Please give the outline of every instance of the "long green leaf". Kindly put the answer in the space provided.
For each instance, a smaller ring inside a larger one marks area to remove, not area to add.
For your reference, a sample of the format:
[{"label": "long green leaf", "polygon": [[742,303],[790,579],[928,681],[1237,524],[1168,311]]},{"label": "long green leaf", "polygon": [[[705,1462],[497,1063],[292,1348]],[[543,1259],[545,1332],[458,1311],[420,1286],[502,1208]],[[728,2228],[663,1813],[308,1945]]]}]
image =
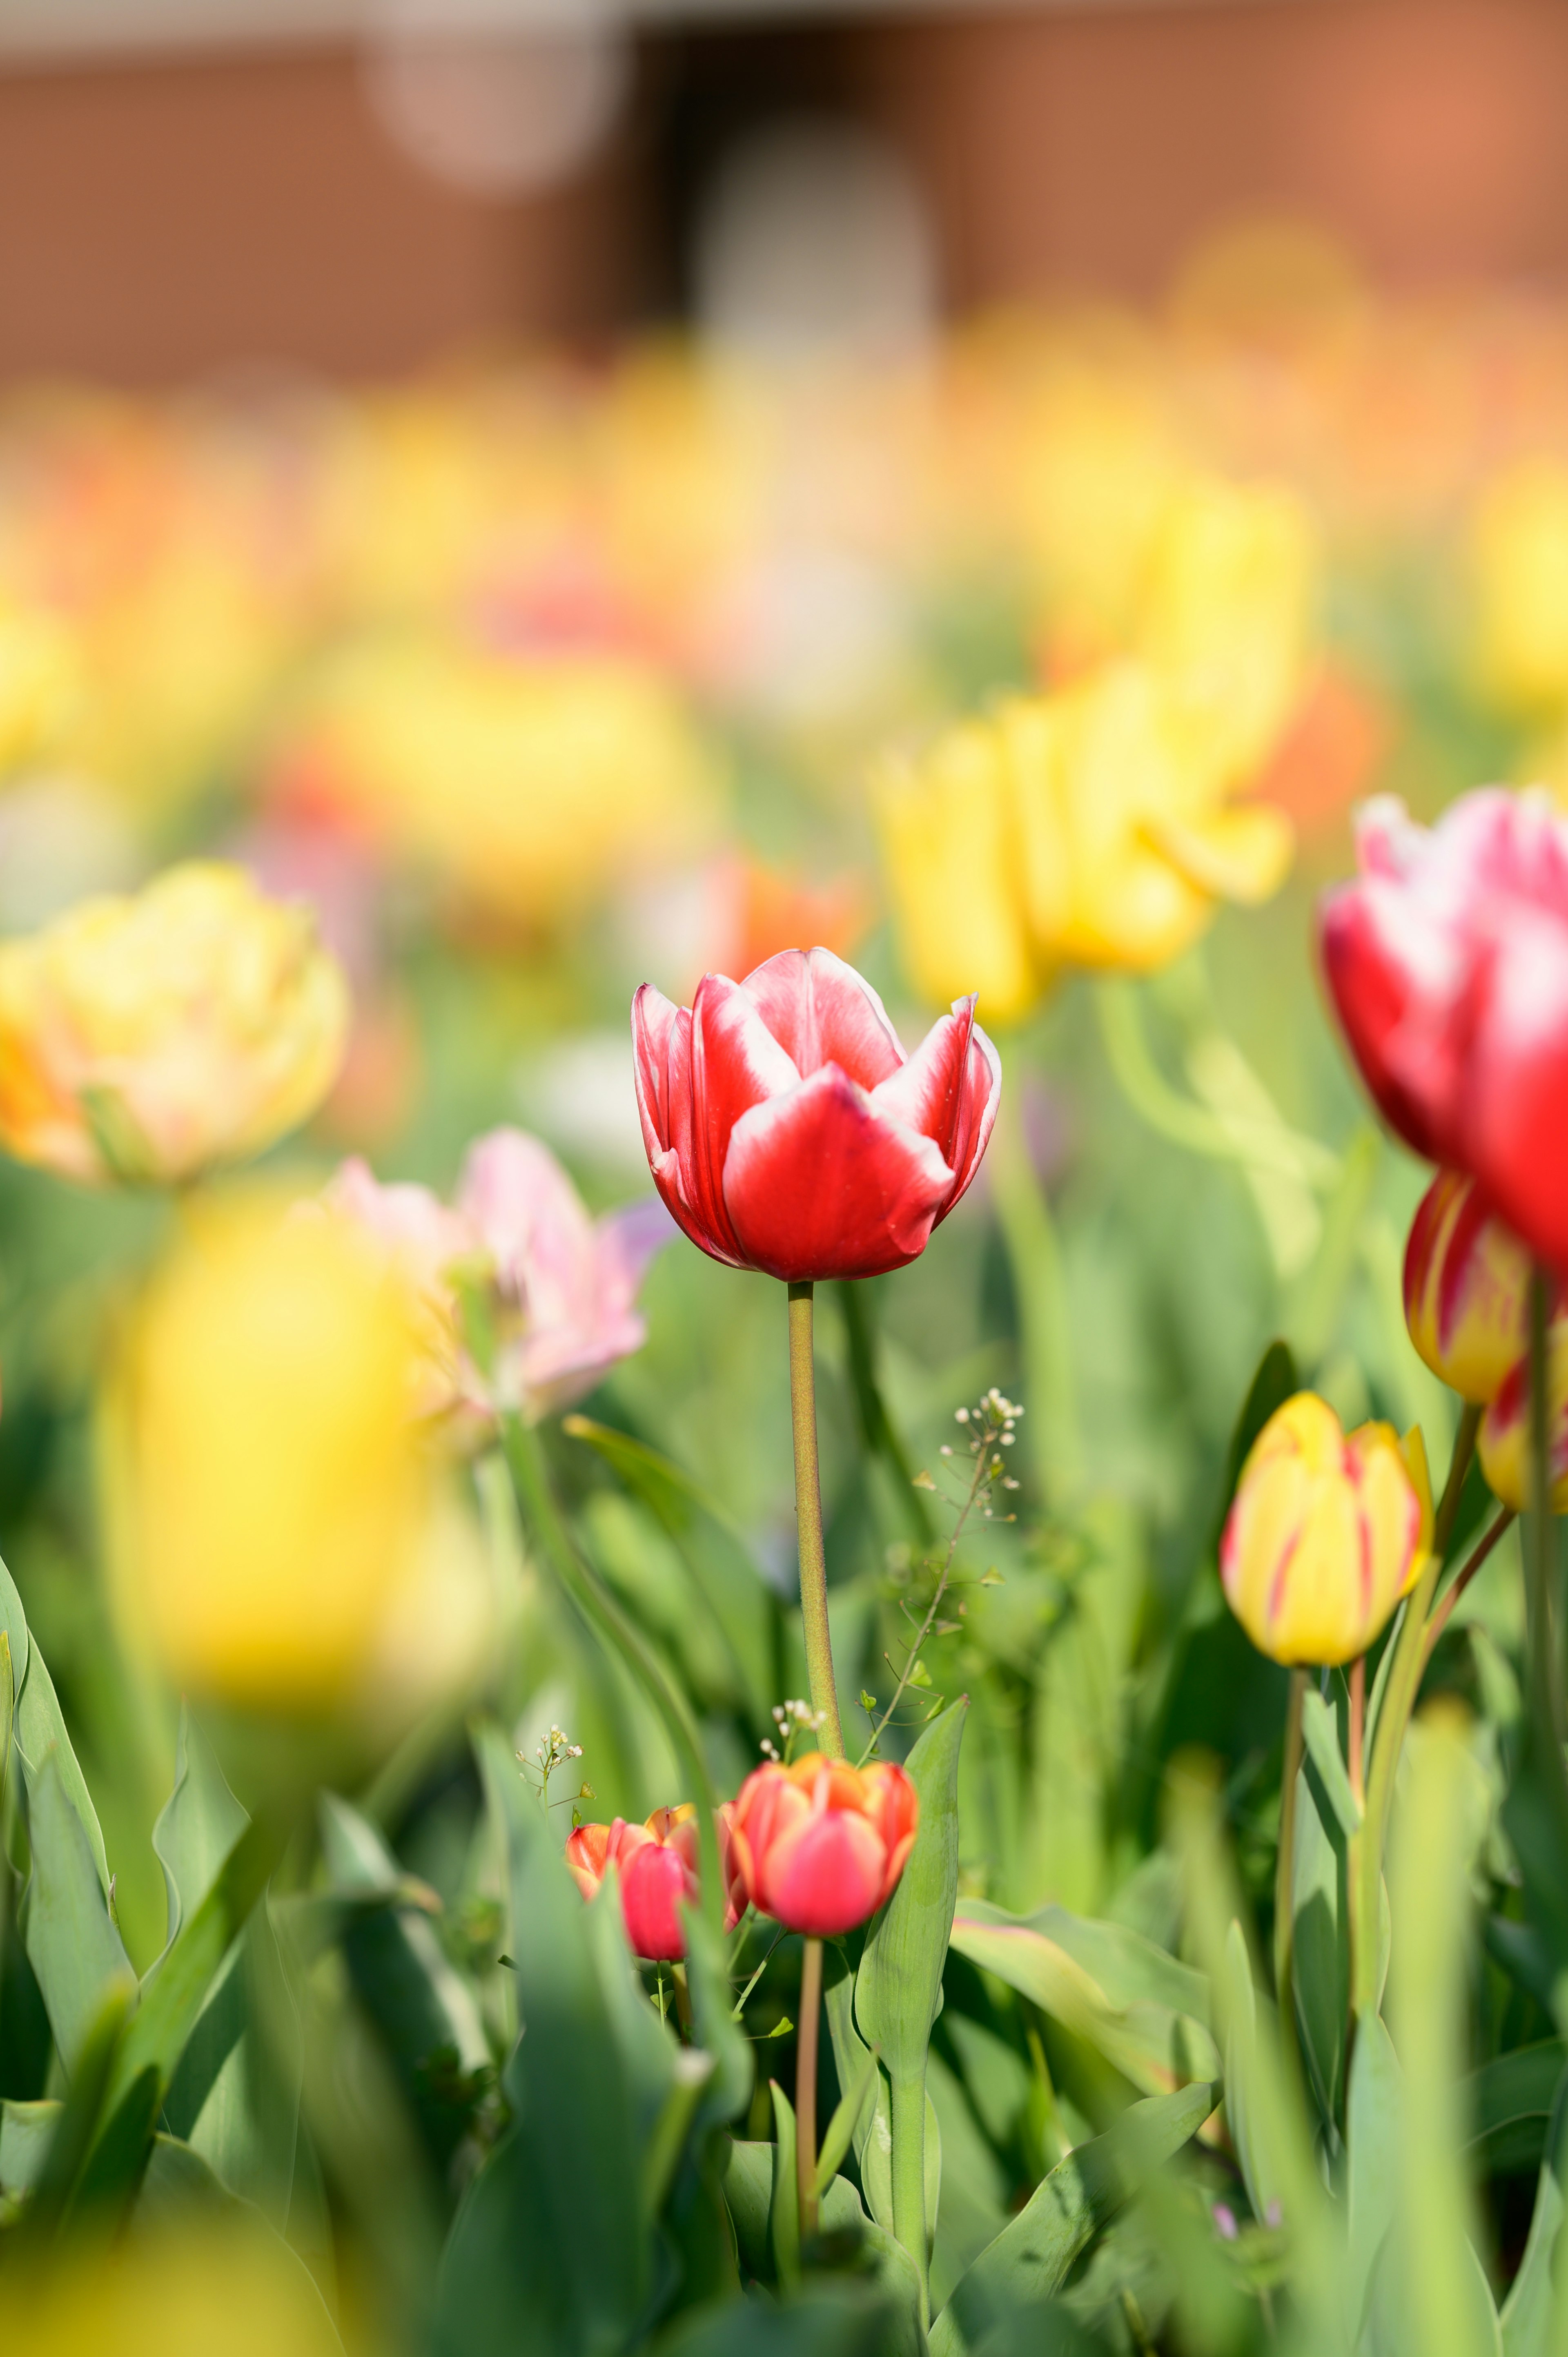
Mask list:
[{"label": "long green leaf", "polygon": [[1309,1689],[1303,1698],[1303,1735],[1306,1751],[1322,1781],[1324,1792],[1347,1838],[1354,1836],[1362,1823],[1362,1810],[1353,1792],[1344,1758],[1340,1750],[1336,1716],[1321,1695]]},{"label": "long green leaf", "polygon": [[250,1820],[226,1781],[215,1753],[182,1704],[177,1743],[175,1783],[153,1829],[153,1846],[165,1872],[167,1898],[166,1947],[200,1904]]},{"label": "long green leaf", "polygon": [[1568,2123],[1568,2077],[1560,2072],[1560,2085],[1553,2106],[1525,2254],[1502,2309],[1500,2319],[1505,2357],[1553,2357],[1554,2266],[1564,2211],[1563,2179],[1565,2126]]},{"label": "long green leaf", "polygon": [[1141,2179],[1174,2155],[1197,2132],[1219,2103],[1219,2087],[1207,2083],[1135,2104],[1106,2135],[1076,2148],[1042,2181],[1028,2203],[965,2273],[930,2330],[930,2357],[959,2357],[980,2349],[987,2335],[1014,2311],[1056,2293],[1094,2238],[1134,2193]]},{"label": "long green leaf", "polygon": [[72,1748],[48,1669],[28,1630],[19,1597],[4,1563],[0,1561],[0,1624],[6,1631],[12,1657],[15,1694],[14,1738],[29,1790],[46,1758],[53,1751],[63,1789],[81,1825],[102,1890],[107,1898],[110,1878],[102,1833],[86,1781]]},{"label": "long green leaf", "polygon": [[90,2026],[100,2015],[109,1990],[123,1986],[134,1996],[135,1977],[109,1911],[86,1829],[69,1795],[59,1752],[52,1748],[29,1773],[28,1826],[33,1862],[26,1905],[26,1946],[48,2011],[54,2040],[69,2073],[74,2067]]}]

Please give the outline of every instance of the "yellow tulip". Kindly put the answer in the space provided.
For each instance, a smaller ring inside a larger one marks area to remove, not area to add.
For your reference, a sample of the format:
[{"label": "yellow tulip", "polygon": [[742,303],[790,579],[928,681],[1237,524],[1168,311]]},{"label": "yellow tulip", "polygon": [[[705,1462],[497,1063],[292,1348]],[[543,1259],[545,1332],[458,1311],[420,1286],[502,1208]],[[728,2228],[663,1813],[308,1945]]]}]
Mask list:
[{"label": "yellow tulip", "polygon": [[1168,503],[1155,544],[1135,642],[1138,652],[1167,681],[1208,762],[1231,784],[1255,775],[1280,741],[1302,698],[1311,649],[1317,565],[1314,533],[1305,506],[1294,493],[1277,487],[1236,485],[1215,479],[1192,479]]},{"label": "yellow tulip", "polygon": [[308,1116],[326,1095],[342,1060],[349,1018],[348,987],[338,963],[319,944],[309,911],[269,900],[241,868],[195,861],[169,869],[136,897],[103,897],[86,901],[36,935],[0,944],[0,1147],[18,1158],[82,1180],[182,1180],[209,1167],[253,1156]]},{"label": "yellow tulip", "polygon": [[1483,1405],[1492,1399],[1527,1348],[1530,1259],[1528,1250],[1498,1219],[1487,1212],[1473,1180],[1454,1170],[1440,1170],[1415,1213],[1407,1245],[1403,1273],[1403,1301],[1411,1340],[1426,1364],[1467,1402]]},{"label": "yellow tulip", "polygon": [[300,717],[282,766],[286,789],[291,774],[313,801],[325,801],[486,906],[523,922],[542,923],[580,912],[618,879],[679,858],[703,840],[717,813],[717,782],[713,767],[671,685],[650,668],[601,655],[521,662],[431,640],[362,646],[328,671]]},{"label": "yellow tulip", "polygon": [[1343,1663],[1362,1655],[1420,1574],[1430,1546],[1432,1511],[1423,1446],[1418,1429],[1401,1442],[1388,1424],[1368,1423],[1347,1437],[1332,1409],[1317,1395],[1303,1391],[1277,1410],[1257,1438],[1244,1464],[1220,1544],[1219,1568],[1227,1599],[1256,1647],[1279,1663]]},{"label": "yellow tulip", "polygon": [[103,1426],[106,1501],[117,1600],[128,1635],[180,1686],[243,1706],[305,1711],[332,1704],[361,1677],[400,1598],[416,1579],[431,1508],[431,1478],[412,1413],[421,1375],[415,1319],[407,1288],[358,1227],[340,1218],[252,1200],[206,1205],[195,1212],[131,1318],[107,1395]]},{"label": "yellow tulip", "polygon": [[108,2257],[77,2250],[45,2272],[24,2266],[6,2280],[6,2345],[13,2357],[97,2357],[111,2350],[119,2357],[210,2357],[218,2349],[233,2357],[339,2357],[342,2347],[320,2296],[302,2265],[284,2245],[258,2231],[193,2224],[188,2220],[177,2233],[171,2230],[118,2244]]},{"label": "yellow tulip", "polygon": [[1147,668],[1129,663],[1112,666],[1051,695],[1004,702],[990,716],[964,721],[920,758],[884,764],[875,791],[886,866],[907,967],[922,994],[940,1003],[976,986],[992,1020],[1021,1016],[1066,965],[1142,973],[1164,966],[1207,928],[1218,900],[1262,901],[1283,881],[1294,846],[1289,823],[1272,807],[1235,800],[1182,708]]},{"label": "yellow tulip", "polygon": [[1483,684],[1499,704],[1510,709],[1557,714],[1568,705],[1568,465],[1552,457],[1518,462],[1493,480],[1477,503],[1469,532],[1476,659]]}]

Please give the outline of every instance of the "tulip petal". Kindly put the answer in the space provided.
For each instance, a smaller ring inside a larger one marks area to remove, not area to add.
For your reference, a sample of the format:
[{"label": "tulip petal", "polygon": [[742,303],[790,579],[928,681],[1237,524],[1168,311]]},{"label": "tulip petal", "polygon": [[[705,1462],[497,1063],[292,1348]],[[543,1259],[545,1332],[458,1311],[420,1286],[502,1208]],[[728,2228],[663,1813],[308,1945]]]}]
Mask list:
[{"label": "tulip petal", "polygon": [[1560,1270],[1568,1270],[1568,931],[1558,919],[1514,908],[1508,940],[1489,962],[1484,1002],[1468,1060],[1468,1097],[1465,1132],[1466,1159],[1509,1225],[1538,1256]]},{"label": "tulip petal", "polygon": [[724,1172],[725,1200],[746,1264],[787,1281],[866,1276],[904,1265],[923,1251],[938,1214],[953,1194],[953,1175],[934,1141],[875,1111],[867,1093],[831,1064],[788,1093],[756,1106],[735,1124]]},{"label": "tulip petal", "polygon": [[699,984],[692,1011],[692,1082],[693,1119],[690,1168],[683,1173],[712,1227],[736,1257],[745,1259],[735,1235],[723,1190],[723,1178],[731,1134],[736,1121],[754,1107],[797,1086],[800,1076],[791,1060],[774,1038],[743,988],[725,977],[709,974]]},{"label": "tulip petal", "polygon": [[741,986],[757,1008],[770,1034],[786,1049],[801,1078],[834,1062],[853,1080],[870,1091],[897,1072],[905,1060],[903,1050],[877,993],[851,965],[820,946],[806,953],[794,949],[778,953],[753,971]]},{"label": "tulip petal", "polygon": [[765,1910],[789,1929],[809,1936],[834,1937],[864,1921],[875,1909],[883,1886],[887,1857],[884,1844],[868,1819],[857,1812],[840,1809],[817,1813],[795,1836],[776,1843],[766,1863]]},{"label": "tulip petal", "polygon": [[734,1266],[743,1265],[720,1203],[703,1198],[701,1169],[693,1150],[693,1106],[692,1067],[692,1011],[676,1008],[651,985],[644,984],[635,994],[632,1006],[635,1080],[639,1114],[651,1174],[661,1200],[685,1234],[703,1252]]},{"label": "tulip petal", "polygon": [[943,1219],[966,1189],[980,1164],[993,1125],[1001,1085],[1001,1062],[992,1043],[974,1022],[975,997],[956,1001],[950,1015],[939,1020],[900,1070],[872,1092],[873,1107],[933,1139],[955,1178],[952,1193],[938,1216]]}]

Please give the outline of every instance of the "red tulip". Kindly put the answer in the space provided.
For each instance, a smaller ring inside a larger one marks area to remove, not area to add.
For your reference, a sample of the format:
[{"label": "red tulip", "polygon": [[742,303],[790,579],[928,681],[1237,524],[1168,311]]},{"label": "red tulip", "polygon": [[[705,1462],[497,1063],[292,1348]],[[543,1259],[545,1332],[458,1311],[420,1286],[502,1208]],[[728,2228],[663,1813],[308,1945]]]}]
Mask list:
[{"label": "red tulip", "polygon": [[1415,1348],[1427,1365],[1466,1401],[1483,1406],[1494,1398],[1510,1370],[1529,1349],[1530,1256],[1511,1231],[1488,1212],[1485,1198],[1474,1181],[1453,1170],[1441,1170],[1423,1200],[1410,1231],[1403,1268],[1403,1298],[1407,1327]]},{"label": "red tulip", "polygon": [[734,1803],[729,1828],[732,1872],[746,1900],[790,1931],[815,1937],[834,1937],[865,1921],[890,1897],[913,1846],[918,1817],[918,1796],[901,1767],[878,1761],[864,1770],[812,1752],[788,1765],[767,1763],[749,1775]]},{"label": "red tulip", "polygon": [[705,975],[688,1012],[646,984],[636,993],[632,1013],[638,1097],[649,1161],[660,1196],[688,1236],[714,1258],[790,1281],[874,1275],[912,1262],[973,1179],[993,1124],[1002,1077],[996,1052],[974,1021],[974,997],[959,1001],[908,1058],[873,987],[830,951],[778,953],[739,983]]},{"label": "red tulip", "polygon": [[565,1846],[566,1863],[585,1899],[596,1897],[609,1864],[617,1867],[626,1934],[635,1954],[646,1961],[681,1961],[686,1953],[679,1908],[697,1903],[698,1839],[694,1807],[684,1804],[675,1808],[656,1810],[641,1826],[617,1818],[611,1824],[587,1824],[575,1828]]},{"label": "red tulip", "polygon": [[1357,828],[1360,877],[1327,897],[1321,920],[1323,964],[1339,1018],[1369,1091],[1392,1127],[1416,1152],[1476,1178],[1492,1206],[1539,1257],[1568,1266],[1568,826],[1545,795],[1488,789],[1463,797],[1429,830],[1412,822],[1399,802],[1385,796],[1365,806]]}]

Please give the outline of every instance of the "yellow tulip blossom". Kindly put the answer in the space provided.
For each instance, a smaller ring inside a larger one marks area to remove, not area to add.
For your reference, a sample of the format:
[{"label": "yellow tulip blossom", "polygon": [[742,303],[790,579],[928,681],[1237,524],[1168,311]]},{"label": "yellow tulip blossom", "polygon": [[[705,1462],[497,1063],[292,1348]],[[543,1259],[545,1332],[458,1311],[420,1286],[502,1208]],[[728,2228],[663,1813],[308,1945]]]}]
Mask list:
[{"label": "yellow tulip blossom", "polygon": [[[1482,1469],[1495,1496],[1517,1512],[1531,1507],[1530,1369],[1527,1355],[1521,1355],[1509,1371],[1485,1410],[1477,1444]],[[1548,1434],[1551,1512],[1568,1513],[1568,1321],[1560,1314],[1552,1318],[1548,1335]]]},{"label": "yellow tulip blossom", "polygon": [[240,867],[194,861],[171,868],[135,897],[105,896],[84,902],[37,934],[0,944],[0,1149],[78,1180],[174,1181],[256,1154],[308,1116],[327,1094],[343,1057],[349,998],[340,966],[321,945],[309,910],[269,899]]},{"label": "yellow tulip blossom", "polygon": [[51,753],[77,705],[81,687],[81,663],[75,641],[64,624],[37,607],[0,605],[0,776],[10,774]]},{"label": "yellow tulip blossom", "polygon": [[64,2264],[23,2266],[6,2283],[6,2345],[11,2357],[208,2357],[218,2349],[237,2357],[341,2357],[342,2344],[304,2263],[260,2224],[251,2229],[186,2213],[180,2224],[118,2241],[110,2251],[73,2249]]},{"label": "yellow tulip blossom", "polygon": [[417,1320],[406,1286],[353,1222],[267,1200],[206,1204],[188,1217],[174,1252],[151,1282],[125,1332],[107,1396],[103,1422],[106,1505],[116,1598],[128,1639],[180,1686],[239,1705],[288,1711],[329,1706],[363,1677],[401,1596],[416,1581],[430,1514],[431,1477],[412,1412],[419,1379]]},{"label": "yellow tulip blossom", "polygon": [[544,923],[581,911],[619,878],[681,858],[706,837],[719,806],[716,773],[673,688],[649,666],[600,655],[514,662],[454,642],[424,639],[363,645],[329,669],[299,716],[282,765],[286,788],[292,777],[314,802],[325,802],[488,908],[523,922]]},{"label": "yellow tulip blossom", "polygon": [[1519,462],[1499,474],[1483,492],[1470,522],[1470,556],[1476,662],[1483,685],[1498,704],[1514,710],[1558,715],[1568,709],[1568,464],[1544,457]]},{"label": "yellow tulip blossom", "polygon": [[1123,662],[1047,696],[1013,699],[953,728],[921,757],[885,762],[875,790],[884,856],[906,966],[921,993],[939,1003],[976,988],[993,1020],[1019,1017],[1067,966],[1143,973],[1163,967],[1206,928],[1219,899],[1258,903],[1277,888],[1288,867],[1294,841],[1286,818],[1268,805],[1238,800],[1185,706],[1147,667]]},{"label": "yellow tulip blossom", "polygon": [[1282,1405],[1266,1424],[1245,1460],[1221,1541],[1219,1567],[1228,1600],[1255,1646],[1279,1663],[1340,1664],[1363,1654],[1421,1573],[1430,1549],[1433,1511],[1423,1444],[1418,1428],[1400,1440],[1390,1425],[1368,1422],[1347,1437],[1331,1407],[1311,1392],[1301,1392]]},{"label": "yellow tulip blossom", "polygon": [[1134,642],[1137,652],[1169,683],[1191,729],[1201,737],[1204,757],[1230,783],[1254,776],[1277,746],[1301,700],[1311,651],[1317,579],[1317,547],[1307,511],[1296,495],[1280,487],[1242,485],[1193,477],[1169,500],[1154,544]]}]

